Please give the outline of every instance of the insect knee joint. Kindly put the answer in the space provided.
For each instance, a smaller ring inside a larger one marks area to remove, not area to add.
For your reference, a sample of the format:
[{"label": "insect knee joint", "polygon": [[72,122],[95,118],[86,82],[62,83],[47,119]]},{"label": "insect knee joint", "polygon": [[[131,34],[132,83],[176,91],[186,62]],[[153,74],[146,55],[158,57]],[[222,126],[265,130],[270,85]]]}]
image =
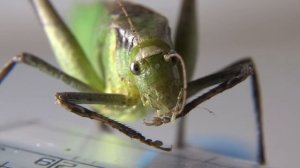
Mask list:
[{"label": "insect knee joint", "polygon": [[61,103],[66,101],[63,94],[61,93],[56,93],[55,95],[56,103],[61,104],[63,104]]}]

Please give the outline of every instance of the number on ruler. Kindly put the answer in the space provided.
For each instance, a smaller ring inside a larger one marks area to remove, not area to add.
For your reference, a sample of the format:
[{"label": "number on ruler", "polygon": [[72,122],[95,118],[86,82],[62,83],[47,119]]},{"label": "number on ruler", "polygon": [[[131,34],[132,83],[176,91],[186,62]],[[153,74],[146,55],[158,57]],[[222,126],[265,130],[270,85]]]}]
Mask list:
[{"label": "number on ruler", "polygon": [[47,168],[59,168],[76,167],[77,165],[77,164],[67,161],[60,159],[47,158],[43,157],[44,158],[41,158],[34,162],[37,165],[46,167],[47,165]]}]

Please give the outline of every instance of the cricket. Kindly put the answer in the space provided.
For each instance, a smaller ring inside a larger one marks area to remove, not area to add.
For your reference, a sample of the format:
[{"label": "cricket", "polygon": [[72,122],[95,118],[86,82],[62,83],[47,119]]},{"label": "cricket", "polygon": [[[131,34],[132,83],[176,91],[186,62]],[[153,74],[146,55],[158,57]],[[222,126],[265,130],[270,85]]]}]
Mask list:
[{"label": "cricket", "polygon": [[[4,86],[5,80],[17,64],[26,64],[50,76],[62,81],[79,92],[60,92],[55,94],[56,102],[68,111],[83,117],[89,118],[97,121],[147,145],[165,151],[171,151],[171,147],[166,147],[162,141],[149,139],[138,132],[122,123],[126,122],[140,120],[147,115],[153,116],[152,120],[143,122],[148,126],[158,126],[172,122],[176,122],[191,112],[195,107],[226,90],[231,88],[250,77],[255,111],[258,147],[258,162],[262,165],[266,163],[263,132],[262,111],[260,100],[259,84],[255,64],[251,58],[241,59],[212,74],[191,81],[197,56],[197,12],[195,0],[182,0],[179,15],[177,27],[175,31],[175,42],[172,41],[170,28],[166,17],[142,5],[121,0],[96,2],[91,4],[77,5],[74,9],[74,13],[70,25],[66,25],[54,8],[49,0],[30,0],[33,6],[52,48],[61,69],[56,68],[33,54],[24,52],[12,58],[0,71],[0,84]],[[183,134],[184,129],[182,127],[177,130],[177,141],[174,147],[183,148],[185,144]],[[89,108],[81,106],[89,104]],[[196,98],[190,100],[195,94]]]}]

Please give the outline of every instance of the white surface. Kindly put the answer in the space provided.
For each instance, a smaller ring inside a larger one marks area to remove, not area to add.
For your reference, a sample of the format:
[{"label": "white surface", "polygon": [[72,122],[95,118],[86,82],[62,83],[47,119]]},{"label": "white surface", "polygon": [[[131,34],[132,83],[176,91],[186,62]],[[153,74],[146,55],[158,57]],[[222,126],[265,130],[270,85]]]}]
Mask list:
[{"label": "white surface", "polygon": [[[300,90],[296,87],[300,86],[299,71],[300,73],[300,60],[299,56],[300,50],[300,0],[265,0],[239,1],[235,0],[219,1],[199,0],[197,5],[199,15],[198,19],[201,41],[199,45],[200,52],[195,77],[203,76],[219,69],[245,56],[252,56],[256,63],[260,78],[263,101],[266,143],[268,161],[271,167],[297,167],[300,136],[298,129],[300,118],[299,107]],[[0,86],[0,129],[3,123],[34,118],[38,118],[52,122],[68,120],[81,125],[85,128],[96,127],[94,123],[68,113],[54,103],[54,93],[58,91],[70,91],[71,89],[60,82],[46,76],[32,69],[22,65],[16,68],[12,75]],[[246,144],[245,148],[251,149],[255,147],[255,136],[253,121],[252,106],[249,91],[248,81],[198,107],[189,116],[188,136],[191,141],[203,137],[223,136],[227,135],[242,144]],[[40,56],[52,64],[56,64],[46,38],[28,1],[19,1],[1,0],[0,5],[0,67],[13,56],[22,51],[27,51]],[[172,124],[158,128],[149,128],[142,126],[141,122],[131,126],[139,130],[145,130],[145,135],[156,139],[160,139],[169,144],[173,144],[174,128]],[[146,1],[135,0],[146,4],[166,15],[170,19],[171,27],[174,27],[179,5],[178,0],[173,0],[172,4],[158,0]],[[66,13],[71,0],[60,1],[56,0],[55,3],[61,13]],[[203,107],[213,111],[214,115],[206,111]]]}]

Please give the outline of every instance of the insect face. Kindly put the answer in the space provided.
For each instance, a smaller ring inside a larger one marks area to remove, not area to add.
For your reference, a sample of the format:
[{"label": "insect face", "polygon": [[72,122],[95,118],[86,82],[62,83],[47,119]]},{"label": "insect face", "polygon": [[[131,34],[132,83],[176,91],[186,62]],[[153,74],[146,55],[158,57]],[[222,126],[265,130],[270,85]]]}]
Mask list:
[{"label": "insect face", "polygon": [[[180,67],[175,57],[170,59],[166,59],[164,52],[150,53],[145,51],[138,53],[144,55],[137,55],[137,59],[132,62],[130,68],[133,74],[141,96],[142,101],[145,106],[149,106],[156,110],[159,115],[165,114],[169,112],[177,106],[178,98],[179,100],[183,84],[182,83],[182,79],[180,73]],[[148,50],[144,48],[143,50]]]}]

